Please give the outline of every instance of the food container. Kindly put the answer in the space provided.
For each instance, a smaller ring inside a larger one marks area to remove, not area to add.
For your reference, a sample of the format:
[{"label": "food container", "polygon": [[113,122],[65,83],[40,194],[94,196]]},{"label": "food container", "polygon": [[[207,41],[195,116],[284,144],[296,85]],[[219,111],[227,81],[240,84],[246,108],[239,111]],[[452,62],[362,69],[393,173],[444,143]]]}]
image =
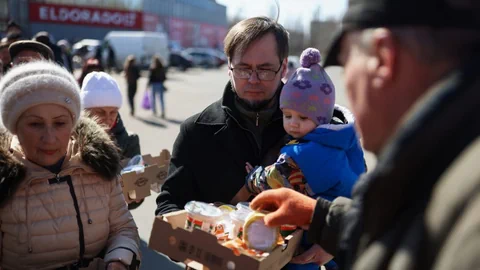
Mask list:
[{"label": "food container", "polygon": [[236,237],[243,239],[243,227],[247,217],[252,211],[250,208],[245,208],[239,207],[238,203],[237,205],[237,209],[239,210],[231,212],[229,216],[232,222],[232,227],[230,239],[234,239]]},{"label": "food container", "polygon": [[247,217],[243,229],[243,239],[248,248],[268,252],[274,249],[277,245],[279,238],[279,227],[270,227],[265,225],[264,221],[265,213],[259,212],[251,212]]},{"label": "food container", "polygon": [[193,230],[195,228],[205,231],[209,233],[213,233],[217,222],[222,218],[223,212],[215,206],[206,203],[195,201],[190,201],[185,205],[185,209],[187,212],[187,216],[185,224],[185,229],[189,230]]},{"label": "food container", "polygon": [[251,203],[247,202],[239,202],[238,204],[237,202],[236,209],[239,211],[243,211],[250,212],[254,211],[250,208],[249,204]]},{"label": "food container", "polygon": [[218,222],[217,222],[214,235],[215,234],[220,242],[226,241],[229,239],[229,235],[232,229],[233,225],[230,217],[230,213],[236,210],[235,206],[226,204],[221,205],[217,207],[222,211],[222,215]]}]

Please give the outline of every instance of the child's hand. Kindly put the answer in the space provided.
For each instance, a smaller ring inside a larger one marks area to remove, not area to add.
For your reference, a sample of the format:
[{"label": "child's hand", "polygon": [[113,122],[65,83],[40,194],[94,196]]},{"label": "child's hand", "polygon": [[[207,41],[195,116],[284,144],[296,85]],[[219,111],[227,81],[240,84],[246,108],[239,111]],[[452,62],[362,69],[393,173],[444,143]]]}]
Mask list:
[{"label": "child's hand", "polygon": [[246,162],[246,164],[245,168],[247,172],[248,173],[249,173],[255,168],[248,162]]}]

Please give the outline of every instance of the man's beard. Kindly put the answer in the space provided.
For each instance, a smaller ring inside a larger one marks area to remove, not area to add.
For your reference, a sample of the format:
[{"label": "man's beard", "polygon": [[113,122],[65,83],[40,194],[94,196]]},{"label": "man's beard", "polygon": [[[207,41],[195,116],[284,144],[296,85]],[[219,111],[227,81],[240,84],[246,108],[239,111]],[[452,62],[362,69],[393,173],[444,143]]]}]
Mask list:
[{"label": "man's beard", "polygon": [[269,103],[270,104],[272,99],[256,101],[251,101],[246,99],[240,98],[237,94],[236,97],[239,103],[245,108],[250,111],[260,111],[268,107]]},{"label": "man's beard", "polygon": [[271,98],[265,100],[253,101],[242,98],[238,95],[232,83],[232,91],[234,92],[236,100],[239,102],[241,106],[250,111],[252,111],[257,112],[265,109],[269,107],[269,106],[276,97],[279,91],[278,92],[278,88]]}]

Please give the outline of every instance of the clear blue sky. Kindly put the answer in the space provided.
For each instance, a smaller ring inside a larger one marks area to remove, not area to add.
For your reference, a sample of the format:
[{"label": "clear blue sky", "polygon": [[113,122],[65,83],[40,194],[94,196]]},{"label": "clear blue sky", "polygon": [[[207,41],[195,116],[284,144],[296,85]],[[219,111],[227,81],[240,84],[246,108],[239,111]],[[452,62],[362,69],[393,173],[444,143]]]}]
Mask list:
[{"label": "clear blue sky", "polygon": [[[347,4],[347,0],[278,0],[280,7],[280,15],[279,22],[288,28],[293,27],[299,23],[297,22],[302,22],[305,30],[309,30],[309,25],[308,25],[312,18],[316,9],[320,7],[320,19],[323,20],[332,18],[340,20],[345,11]],[[228,18],[232,18],[238,15],[245,17],[260,16],[258,15],[269,16],[273,13],[272,6],[275,6],[275,0],[217,0],[217,2],[227,7],[227,14]]]}]

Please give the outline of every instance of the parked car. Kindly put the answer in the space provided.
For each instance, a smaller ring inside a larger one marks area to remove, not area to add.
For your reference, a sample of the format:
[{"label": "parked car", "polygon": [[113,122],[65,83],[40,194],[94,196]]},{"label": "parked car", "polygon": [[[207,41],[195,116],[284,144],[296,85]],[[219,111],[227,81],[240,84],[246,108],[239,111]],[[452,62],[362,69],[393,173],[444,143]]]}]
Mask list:
[{"label": "parked car", "polygon": [[221,66],[226,63],[226,58],[225,58],[217,51],[213,49],[207,48],[189,48],[183,51],[188,54],[192,57],[193,64],[196,66],[204,67],[209,68],[213,68],[213,67],[217,68]]},{"label": "parked car", "polygon": [[214,51],[215,55],[218,59],[219,60],[219,64],[220,66],[226,64],[227,64],[227,58],[224,52],[216,49],[211,49]]},{"label": "parked car", "polygon": [[101,40],[93,39],[82,39],[74,44],[72,48],[73,62],[75,68],[80,68],[84,65],[83,64],[87,59],[95,57],[98,48],[102,45],[102,41]]},{"label": "parked car", "polygon": [[193,57],[188,54],[182,51],[178,52],[172,52],[171,50],[170,55],[170,67],[176,67],[181,70],[184,71],[193,66]]},{"label": "parked car", "polygon": [[185,49],[182,47],[180,42],[179,41],[171,40],[169,42],[168,48],[169,47],[170,52],[180,52]]}]

